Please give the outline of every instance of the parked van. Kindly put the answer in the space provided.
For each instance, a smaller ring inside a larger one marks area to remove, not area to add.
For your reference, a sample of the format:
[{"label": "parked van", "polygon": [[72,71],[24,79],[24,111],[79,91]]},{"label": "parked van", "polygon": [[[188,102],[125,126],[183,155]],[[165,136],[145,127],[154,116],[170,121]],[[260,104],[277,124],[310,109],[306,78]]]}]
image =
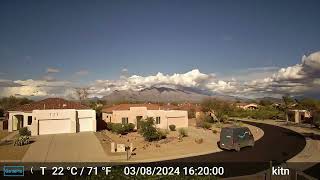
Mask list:
[{"label": "parked van", "polygon": [[248,127],[232,126],[228,127],[225,127],[221,129],[219,146],[223,149],[227,149],[229,150],[234,149],[237,151],[241,151],[239,150],[243,147],[249,146],[253,147],[254,145],[254,138],[251,132]]}]

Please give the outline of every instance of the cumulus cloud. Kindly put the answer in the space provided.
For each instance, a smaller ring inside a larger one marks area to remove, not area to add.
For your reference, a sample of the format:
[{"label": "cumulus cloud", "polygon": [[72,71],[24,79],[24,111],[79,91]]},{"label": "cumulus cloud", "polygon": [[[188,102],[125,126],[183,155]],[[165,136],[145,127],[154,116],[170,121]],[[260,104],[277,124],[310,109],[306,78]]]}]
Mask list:
[{"label": "cumulus cloud", "polygon": [[56,68],[48,67],[46,70],[47,73],[56,73],[60,72],[60,70]]},{"label": "cumulus cloud", "polygon": [[163,86],[168,85],[189,87],[196,88],[205,89],[217,92],[231,91],[235,89],[232,82],[228,82],[221,80],[217,80],[215,74],[207,74],[200,72],[197,68],[188,72],[180,74],[179,73],[169,74],[164,74],[160,72],[154,75],[146,76],[133,75],[127,78],[118,80],[97,80],[92,84],[90,89],[91,93],[98,97],[105,95],[115,90],[139,90],[150,87],[162,85]]},{"label": "cumulus cloud", "polygon": [[245,83],[245,91],[252,93],[259,92],[262,97],[267,95],[274,96],[280,96],[287,93],[298,94],[306,94],[319,88],[320,68],[320,51],[311,54],[308,56],[305,55],[303,56],[300,64],[298,64],[284,68],[282,68],[275,73],[271,76]]},{"label": "cumulus cloud", "polygon": [[67,81],[54,81],[38,80],[29,79],[25,80],[17,80],[13,81],[9,80],[0,80],[0,96],[13,96],[17,95],[24,96],[56,96],[63,95],[65,90],[69,88],[70,88],[71,83]]},{"label": "cumulus cloud", "polygon": [[[301,63],[291,66],[282,68],[274,67],[260,67],[248,68],[241,74],[236,74],[230,78],[222,78],[212,73],[206,73],[202,72],[198,69],[194,69],[184,73],[180,73],[166,74],[159,72],[153,75],[143,76],[137,74],[133,75],[129,75],[127,67],[122,69],[120,78],[116,80],[105,79],[92,81],[88,86],[90,97],[102,97],[116,90],[141,90],[145,88],[156,86],[176,87],[188,87],[194,89],[204,90],[209,92],[244,97],[261,97],[265,96],[280,97],[284,94],[289,93],[295,95],[311,93],[315,94],[320,87],[320,52],[316,52],[302,58]],[[0,79],[0,96],[18,95],[27,96],[62,96],[71,98],[75,98],[73,83],[68,81],[57,81],[48,73],[59,72],[59,70],[47,70],[47,77],[40,80],[29,79],[25,80],[10,80]],[[85,75],[89,71],[83,70],[75,73],[79,75]],[[247,78],[241,78],[242,75]]]}]

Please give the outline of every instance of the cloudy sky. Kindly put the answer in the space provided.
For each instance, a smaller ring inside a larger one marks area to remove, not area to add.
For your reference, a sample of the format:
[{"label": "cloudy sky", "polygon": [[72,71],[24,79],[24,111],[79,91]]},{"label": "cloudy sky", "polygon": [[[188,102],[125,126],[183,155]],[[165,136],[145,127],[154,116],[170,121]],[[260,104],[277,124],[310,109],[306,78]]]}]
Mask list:
[{"label": "cloudy sky", "polygon": [[187,0],[123,1],[94,1],[31,0],[27,1],[1,0],[0,8],[0,96],[55,97],[72,97],[76,87],[88,87],[92,96],[101,97],[113,91],[130,89],[137,90],[156,85],[177,85],[197,88],[223,94],[246,97],[259,97],[268,96],[279,97],[283,94],[320,96],[320,45],[319,0],[297,1],[269,1],[255,0],[238,2],[234,1],[191,1]]}]

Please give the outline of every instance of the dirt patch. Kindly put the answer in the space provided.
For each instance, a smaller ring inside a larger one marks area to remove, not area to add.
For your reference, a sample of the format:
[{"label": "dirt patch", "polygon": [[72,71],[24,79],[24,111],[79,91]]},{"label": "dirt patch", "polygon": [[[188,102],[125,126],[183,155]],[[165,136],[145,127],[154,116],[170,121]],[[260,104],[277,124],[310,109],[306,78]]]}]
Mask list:
[{"label": "dirt patch", "polygon": [[14,146],[13,144],[13,140],[8,140],[10,141],[2,141],[0,144],[0,160],[21,160],[26,152],[30,146],[30,143],[29,145],[19,146]]},{"label": "dirt patch", "polygon": [[5,137],[10,134],[8,131],[5,131],[1,130],[0,133],[0,140],[4,138]]},{"label": "dirt patch", "polygon": [[[122,161],[126,160],[126,153],[119,154],[115,153],[111,153],[111,147],[110,143],[114,142],[122,144],[126,144],[128,146],[132,143],[134,147],[133,155],[131,156],[130,161],[146,161],[163,160],[184,157],[204,154],[217,152],[222,150],[218,148],[217,143],[219,141],[220,137],[221,128],[222,127],[233,125],[231,124],[222,124],[221,127],[214,127],[212,129],[208,130],[191,126],[187,128],[188,136],[181,139],[179,139],[179,135],[178,131],[170,131],[166,138],[158,141],[150,142],[145,141],[143,137],[137,132],[128,133],[127,135],[118,135],[110,132],[106,130],[98,132],[96,134],[102,145],[107,155],[109,155],[111,161]],[[245,124],[251,131],[256,141],[263,136],[263,131],[256,127]]]}]

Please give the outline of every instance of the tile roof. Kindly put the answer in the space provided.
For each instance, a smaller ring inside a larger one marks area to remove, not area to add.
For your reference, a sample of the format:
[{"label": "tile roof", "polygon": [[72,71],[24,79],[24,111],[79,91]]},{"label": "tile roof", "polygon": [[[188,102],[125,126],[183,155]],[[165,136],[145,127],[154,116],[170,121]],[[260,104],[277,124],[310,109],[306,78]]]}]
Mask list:
[{"label": "tile roof", "polygon": [[149,104],[145,103],[147,104],[122,104],[110,106],[108,107],[104,107],[102,111],[103,112],[112,112],[114,110],[129,110],[131,106],[132,107],[145,107],[149,110],[158,110],[160,109],[160,105],[156,104]]},{"label": "tile roof", "polygon": [[144,104],[122,104],[110,106],[107,106],[102,109],[102,112],[106,112],[110,113],[114,110],[129,110],[131,106],[132,107],[145,107],[149,110],[185,110],[196,109],[194,110],[199,111],[201,110],[200,106],[198,106],[191,104],[178,106],[170,104],[166,104],[164,105],[156,104],[146,103]]},{"label": "tile roof", "polygon": [[64,99],[60,98],[48,98],[40,101],[34,102],[33,102],[29,104],[25,104],[8,110],[9,111],[20,111],[29,112],[33,110],[55,109],[90,109],[90,108],[77,102],[68,101]]}]

